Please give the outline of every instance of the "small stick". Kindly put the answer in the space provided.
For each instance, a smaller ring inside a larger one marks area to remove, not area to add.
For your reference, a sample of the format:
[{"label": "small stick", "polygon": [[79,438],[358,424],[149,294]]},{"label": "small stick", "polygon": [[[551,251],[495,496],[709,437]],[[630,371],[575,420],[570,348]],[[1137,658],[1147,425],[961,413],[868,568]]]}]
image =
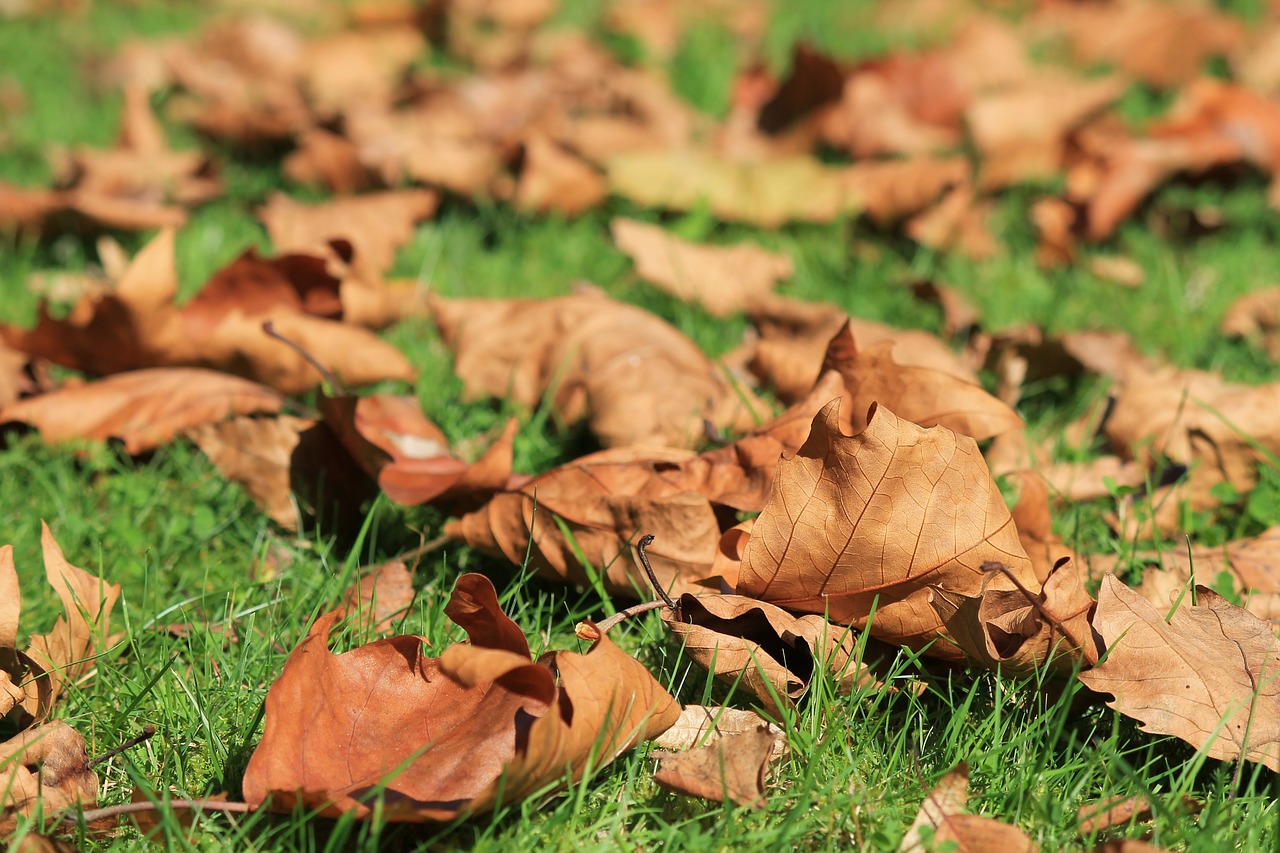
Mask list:
[{"label": "small stick", "polygon": [[78,814],[67,814],[61,819],[65,823],[91,823],[124,815],[160,810],[167,807],[176,810],[196,810],[229,813],[248,813],[254,811],[256,807],[244,802],[208,800],[180,800],[171,800],[166,803],[141,802],[127,803],[85,811]]},{"label": "small stick", "polygon": [[599,623],[596,627],[602,635],[606,633],[615,626],[629,617],[668,606],[664,600],[656,599],[638,604],[617,612],[612,616]]},{"label": "small stick", "polygon": [[422,557],[438,549],[451,541],[452,537],[447,534],[443,534],[414,548],[403,552],[392,558],[394,560],[399,560],[405,562]]},{"label": "small stick", "polygon": [[265,334],[287,345],[300,355],[320,373],[324,381],[332,387],[335,393],[342,396],[346,396],[348,392],[343,385],[331,371],[324,366],[310,353],[299,344],[277,331],[272,320],[263,321],[262,329]]},{"label": "small stick", "polygon": [[156,728],[149,724],[144,726],[141,734],[130,739],[118,746],[105,752],[100,755],[88,760],[84,765],[85,769],[91,769],[97,765],[102,763],[147,740],[156,734]]},{"label": "small stick", "polygon": [[638,541],[636,546],[643,567],[654,590],[671,610],[678,614],[678,607],[658,581],[650,563],[646,550],[656,537],[652,534],[644,534]]}]

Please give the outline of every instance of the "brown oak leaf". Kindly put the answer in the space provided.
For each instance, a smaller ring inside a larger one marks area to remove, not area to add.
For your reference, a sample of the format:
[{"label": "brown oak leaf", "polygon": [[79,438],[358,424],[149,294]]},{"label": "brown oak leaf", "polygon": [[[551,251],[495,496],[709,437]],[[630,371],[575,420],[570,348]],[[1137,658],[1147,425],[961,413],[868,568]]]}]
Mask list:
[{"label": "brown oak leaf", "polygon": [[1093,691],[1113,695],[1107,705],[1140,722],[1144,731],[1178,737],[1215,759],[1234,760],[1242,757],[1280,772],[1280,642],[1271,626],[1206,587],[1195,588],[1200,602],[1192,607],[1189,598],[1169,617],[1111,575],[1104,576],[1092,625],[1106,647],[1104,661],[1078,678]]},{"label": "brown oak leaf", "polygon": [[267,694],[264,734],[247,767],[244,780],[245,799],[252,804],[289,813],[297,803],[331,816],[347,813],[366,819],[378,795],[386,802],[381,818],[394,821],[450,820],[518,801],[551,785],[582,776],[588,766],[600,767],[631,747],[664,731],[679,717],[679,707],[643,667],[602,636],[585,654],[552,651],[535,662],[520,628],[501,611],[494,588],[485,577],[473,574],[460,577],[445,613],[469,634],[472,643],[449,646],[440,658],[424,657],[421,636],[403,636],[380,640],[336,656],[327,647],[338,613],[322,615],[286,662],[284,670]]},{"label": "brown oak leaf", "polygon": [[[1007,578],[992,577],[982,569],[987,562],[1002,562],[1022,585],[1037,592],[1040,588],[1005,504],[973,439],[938,426],[928,430],[896,417],[889,409],[872,407],[866,430],[850,438],[840,431],[838,402],[832,402],[815,417],[809,439],[794,457],[780,463],[771,498],[757,519],[744,550],[737,591],[791,609],[820,613],[837,622],[868,628],[874,637],[919,649],[945,634],[944,625],[928,602],[930,586],[958,595],[975,595],[985,587],[1012,588]],[[932,644],[932,653],[947,657],[956,656],[950,645]]]}]

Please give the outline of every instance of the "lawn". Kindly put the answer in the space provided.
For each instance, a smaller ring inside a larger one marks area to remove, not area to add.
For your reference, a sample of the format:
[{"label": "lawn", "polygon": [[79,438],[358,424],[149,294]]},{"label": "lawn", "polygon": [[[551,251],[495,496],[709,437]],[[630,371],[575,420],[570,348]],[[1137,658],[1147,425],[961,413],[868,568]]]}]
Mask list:
[{"label": "lawn", "polygon": [[[560,789],[447,825],[267,814],[185,816],[162,808],[154,844],[167,849],[323,850],[446,849],[895,850],[941,774],[963,761],[971,771],[969,811],[1017,825],[1043,849],[1090,849],[1107,838],[1144,838],[1162,849],[1269,850],[1280,847],[1280,776],[1259,764],[1218,761],[1176,738],[1145,733],[1075,680],[930,666],[904,649],[891,664],[896,680],[923,679],[920,691],[864,687],[842,694],[819,673],[801,702],[779,713],[791,751],[772,768],[764,809],[705,803],[656,787],[646,746]],[[282,530],[191,443],[179,440],[137,457],[102,442],[50,443],[15,429],[0,448],[0,543],[12,543],[24,600],[23,633],[48,630],[58,610],[41,572],[41,520],[46,521],[71,563],[124,586],[115,622],[125,637],[60,701],[56,714],[83,734],[95,756],[154,725],[157,735],[100,766],[100,804],[241,794],[244,769],[261,736],[265,694],[316,615],[336,607],[362,566],[380,563],[437,538],[449,516],[439,510],[373,499],[358,530]],[[1227,177],[1167,182],[1104,242],[1081,247],[1076,263],[1046,270],[1037,263],[1030,202],[1061,187],[1058,179],[1017,185],[996,195],[991,224],[1002,250],[985,261],[931,249],[856,215],[767,229],[720,220],[705,208],[666,214],[618,197],[576,217],[518,212],[508,204],[448,196],[396,256],[390,275],[417,281],[443,297],[549,297],[567,294],[580,279],[665,318],[714,358],[734,351],[750,324],[741,314],[717,317],[644,283],[610,238],[609,221],[619,214],[658,224],[686,239],[723,244],[749,239],[793,258],[796,274],[782,289],[797,299],[832,302],[854,316],[939,333],[942,311],[912,296],[911,282],[944,281],[971,302],[990,331],[1032,323],[1051,334],[1080,329],[1124,330],[1144,354],[1253,385],[1276,379],[1276,367],[1260,346],[1222,336],[1219,323],[1235,298],[1280,281],[1280,218],[1269,205],[1266,176],[1239,169]],[[0,20],[0,85],[22,91],[23,108],[0,114],[0,180],[30,187],[49,183],[49,147],[112,144],[122,101],[100,70],[128,39],[193,33],[218,12],[197,3],[84,3],[72,11]],[[442,610],[459,575],[476,571],[493,578],[505,609],[531,640],[532,651],[587,648],[574,626],[613,613],[631,602],[537,578],[521,567],[451,542],[416,557],[415,598],[396,633],[425,635],[435,651],[463,637]],[[585,427],[562,425],[548,398],[530,411],[507,401],[465,402],[451,353],[429,318],[401,321],[384,334],[418,369],[418,381],[368,388],[411,392],[452,442],[465,442],[518,417],[513,469],[533,476],[599,448]],[[246,152],[165,120],[174,147],[209,150],[220,165],[225,195],[195,209],[178,235],[177,267],[183,299],[247,248],[272,249],[253,211],[276,189],[312,201],[326,194],[286,179],[276,152]],[[1116,558],[1123,574],[1136,551],[1245,538],[1280,523],[1280,470],[1263,464],[1256,488],[1215,510],[1185,514],[1183,530],[1158,541],[1128,539],[1107,524],[1124,491],[1059,510],[1054,532],[1078,552]],[[774,10],[761,51],[767,67],[785,70],[794,42],[805,39],[851,63],[915,43],[910,36],[880,29],[863,5],[808,0]],[[36,272],[88,270],[100,262],[92,235],[0,237],[0,322],[31,324],[40,300],[27,284]],[[681,702],[752,707],[751,697],[714,681],[650,613],[629,619],[610,634]],[[705,22],[684,33],[668,65],[675,91],[713,116],[726,114],[743,48],[723,26]],[[1106,379],[1053,376],[1024,386],[1017,407],[1035,441],[1052,440],[1108,391]],[[1075,814],[1081,805],[1139,794],[1156,804],[1152,818],[1080,837]],[[1133,81],[1118,104],[1125,119],[1139,126],[1167,109],[1167,94]],[[1146,273],[1140,288],[1121,287],[1088,271],[1094,255],[1125,255]],[[141,837],[131,826],[109,835],[72,832],[81,849],[136,849]],[[604,27],[597,3],[565,3],[557,18],[596,34]],[[1222,223],[1202,234],[1152,223],[1184,222],[1211,208]],[[354,624],[336,634],[335,652],[373,640],[372,629]],[[112,232],[132,257],[154,233]],[[1103,449],[1061,447],[1059,459],[1091,458]],[[612,34],[604,42],[625,56],[635,45]],[[22,822],[14,838],[38,827]]]}]

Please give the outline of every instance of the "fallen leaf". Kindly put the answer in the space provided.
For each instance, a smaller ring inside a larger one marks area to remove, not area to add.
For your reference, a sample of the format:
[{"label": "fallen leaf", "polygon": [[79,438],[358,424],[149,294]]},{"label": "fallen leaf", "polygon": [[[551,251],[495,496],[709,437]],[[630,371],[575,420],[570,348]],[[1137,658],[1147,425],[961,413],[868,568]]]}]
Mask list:
[{"label": "fallen leaf", "polygon": [[[82,297],[65,319],[56,319],[42,306],[36,328],[27,330],[0,324],[0,335],[11,347],[77,369],[105,375],[147,367],[192,366],[226,370],[292,394],[313,388],[322,379],[312,364],[288,346],[263,334],[262,325],[269,318],[280,333],[304,348],[348,385],[358,385],[389,378],[410,379],[415,371],[398,349],[361,328],[298,313],[307,303],[304,293],[312,292],[312,309],[331,313],[341,308],[321,259],[316,259],[319,290],[295,289],[286,276],[258,313],[247,313],[238,302],[239,285],[224,277],[217,289],[179,309],[175,303],[177,288],[173,230],[164,230],[142,249],[110,292],[100,298]],[[261,300],[263,295],[246,286],[248,298]]]},{"label": "fallen leaf", "polygon": [[299,184],[317,184],[335,193],[348,194],[375,188],[380,183],[375,173],[360,162],[357,148],[351,140],[320,128],[312,128],[300,135],[297,149],[282,159],[282,171],[289,180]]},{"label": "fallen leaf", "polygon": [[962,763],[946,773],[926,798],[918,814],[898,848],[901,853],[922,853],[952,844],[965,853],[1033,853],[1039,849],[1019,828],[992,819],[964,813],[968,798],[969,776],[967,764]]},{"label": "fallen leaf", "polygon": [[395,821],[448,820],[518,802],[550,785],[581,777],[589,765],[598,769],[637,743],[658,735],[678,719],[679,707],[643,667],[602,636],[587,653],[553,652],[534,662],[519,627],[501,612],[493,585],[483,576],[469,574],[460,578],[445,613],[471,636],[471,645],[452,645],[439,659],[422,656],[422,636],[392,637],[335,656],[327,648],[338,614],[322,615],[286,662],[284,670],[267,694],[264,734],[244,774],[245,799],[252,804],[287,813],[300,805],[330,816],[370,817],[373,798],[384,799],[380,818]]},{"label": "fallen leaf", "polygon": [[1232,302],[1225,313],[1220,327],[1223,334],[1235,338],[1242,338],[1262,345],[1273,360],[1280,360],[1280,287],[1269,287],[1240,296]]},{"label": "fallen leaf", "polygon": [[1091,666],[1098,661],[1098,651],[1089,625],[1095,602],[1086,591],[1075,561],[1064,557],[1054,566],[1039,593],[1017,590],[985,589],[975,596],[964,596],[938,589],[934,589],[929,601],[969,662],[991,669],[1001,669],[1015,673],[1031,673],[1048,666],[1066,674],[1081,666]]},{"label": "fallen leaf", "polygon": [[830,341],[822,369],[837,371],[842,377],[849,396],[848,404],[842,407],[842,427],[848,426],[854,434],[861,432],[867,423],[863,416],[872,404],[878,403],[907,420],[926,428],[939,425],[981,441],[1010,430],[1024,428],[1023,421],[1012,408],[989,394],[981,386],[929,368],[897,364],[893,357],[895,343],[884,341],[865,349],[860,349],[847,322]]},{"label": "fallen leaf", "polygon": [[111,584],[72,565],[67,561],[47,525],[42,522],[42,549],[47,579],[61,600],[63,611],[48,634],[31,636],[26,654],[48,674],[51,691],[50,702],[56,701],[67,685],[76,681],[96,666],[96,659],[119,638],[110,634],[111,613],[122,592],[119,584]]},{"label": "fallen leaf", "polygon": [[412,574],[402,560],[397,559],[362,570],[360,577],[347,589],[340,612],[344,616],[354,613],[367,619],[372,623],[374,633],[384,633],[390,631],[396,621],[404,617],[414,598],[415,592],[412,585]]},{"label": "fallen leaf", "polygon": [[905,233],[919,244],[941,251],[955,251],[972,260],[982,260],[994,257],[1002,251],[991,229],[991,218],[995,209],[994,203],[988,200],[977,200],[972,184],[960,183],[948,190],[936,204],[915,216],[906,223]]},{"label": "fallen leaf", "polygon": [[937,337],[921,331],[898,329],[875,322],[849,316],[836,306],[824,303],[813,303],[775,296],[755,304],[747,313],[761,335],[749,365],[751,372],[776,390],[780,399],[792,403],[808,394],[821,374],[825,354],[831,340],[847,321],[855,338],[863,347],[870,348],[886,340],[894,342],[893,357],[900,365],[927,367],[975,382],[977,376]]},{"label": "fallen leaf", "polygon": [[156,449],[186,430],[234,416],[278,411],[284,400],[279,393],[265,386],[223,373],[195,368],[155,368],[124,373],[87,383],[68,386],[0,408],[0,423],[19,422],[34,426],[46,442],[56,443],[78,438],[94,440],[119,439],[132,456]]},{"label": "fallen leaf", "polygon": [[[1151,799],[1143,794],[1126,797],[1120,796],[1109,798],[1100,802],[1086,804],[1079,807],[1077,834],[1083,836],[1092,835],[1107,829],[1132,823],[1149,821],[1153,817],[1154,807]],[[1202,809],[1203,805],[1188,795],[1183,795],[1180,799],[1171,804],[1185,815],[1195,815]]]},{"label": "fallen leaf", "polygon": [[1280,643],[1271,626],[1206,587],[1198,586],[1199,605],[1185,604],[1169,617],[1111,575],[1104,576],[1092,625],[1106,647],[1104,660],[1078,678],[1093,691],[1113,695],[1107,704],[1115,710],[1138,721],[1145,732],[1177,736],[1213,758],[1236,760],[1242,757],[1280,771]]},{"label": "fallen leaf", "polygon": [[983,572],[984,563],[1002,562],[1024,587],[1039,592],[1039,585],[1001,496],[973,439],[938,426],[927,430],[896,417],[889,409],[872,407],[866,430],[850,438],[840,431],[838,402],[832,402],[815,417],[810,437],[796,455],[780,464],[770,500],[756,520],[744,553],[737,591],[791,609],[825,614],[833,621],[869,630],[873,637],[948,657],[956,654],[953,648],[932,641],[947,636],[942,622],[928,602],[930,586],[957,595],[975,595],[985,588],[1012,589],[1008,579]]},{"label": "fallen leaf", "polygon": [[980,158],[979,187],[985,190],[1000,188],[1031,179],[1051,178],[1063,168],[1067,134],[1117,100],[1124,91],[1124,82],[1113,77],[1084,79],[1042,72],[1022,80],[1015,87],[993,91],[976,99],[966,111],[966,121]]},{"label": "fallen leaf", "polygon": [[455,369],[464,384],[464,400],[498,396],[532,408],[548,393],[566,424],[586,419],[597,438],[607,447],[634,445],[685,447],[701,442],[705,420],[722,429],[741,431],[754,426],[753,412],[766,411],[745,389],[734,387],[692,341],[655,315],[594,292],[545,300],[430,299],[430,305],[443,338],[455,355]]},{"label": "fallen leaf", "polygon": [[680,716],[672,726],[653,740],[653,746],[658,749],[679,752],[714,743],[728,736],[765,728],[773,735],[772,758],[780,758],[788,752],[788,743],[783,729],[777,725],[768,721],[755,711],[728,707],[709,707],[698,705],[687,705],[682,710]]},{"label": "fallen leaf", "polygon": [[1244,603],[1245,608],[1262,620],[1280,620],[1280,531],[1280,527],[1272,527],[1256,537],[1227,542],[1221,546],[1196,545],[1133,555],[1133,559],[1153,563],[1145,568],[1137,592],[1159,610],[1166,611],[1198,581],[1219,586],[1225,581]]},{"label": "fallen leaf", "polygon": [[1120,256],[1098,255],[1089,259],[1088,268],[1091,274],[1100,279],[1130,288],[1138,288],[1143,284],[1146,278],[1146,273],[1142,266],[1132,259]]},{"label": "fallen leaf", "polygon": [[1058,463],[1040,468],[1037,472],[1045,481],[1050,492],[1055,500],[1073,503],[1105,497],[1111,494],[1108,479],[1118,487],[1137,488],[1145,483],[1146,473],[1143,466],[1133,461],[1124,460],[1117,456],[1107,455],[1082,463]]},{"label": "fallen leaf", "polygon": [[7,834],[14,830],[19,816],[33,814],[38,808],[46,817],[74,807],[93,807],[99,791],[98,777],[87,767],[86,740],[63,721],[54,721],[21,732],[0,746],[0,833]]},{"label": "fallen leaf", "polygon": [[706,746],[678,753],[656,751],[650,754],[659,762],[653,778],[659,786],[676,793],[700,797],[715,802],[730,801],[738,805],[763,809],[766,775],[772,756],[776,735],[765,726],[749,731],[727,735]]},{"label": "fallen leaf", "polygon": [[521,211],[537,213],[558,212],[568,216],[576,216],[603,203],[608,195],[605,179],[592,165],[543,135],[536,134],[525,140],[523,165],[516,183],[513,200],[514,206]]},{"label": "fallen leaf", "polygon": [[914,296],[921,301],[938,306],[942,312],[944,333],[951,338],[962,337],[967,338],[982,325],[980,311],[954,287],[932,280],[922,280],[912,284],[911,289]]},{"label": "fallen leaf", "polygon": [[678,238],[659,227],[624,218],[615,218],[610,225],[614,241],[635,262],[638,275],[684,301],[696,302],[716,316],[725,316],[744,310],[772,291],[777,281],[792,277],[793,265],[789,257],[767,251],[753,244],[743,243],[726,247],[699,245]]},{"label": "fallen leaf", "polygon": [[774,712],[795,702],[822,670],[840,691],[847,692],[857,685],[875,683],[858,652],[858,638],[851,629],[832,624],[819,615],[797,616],[769,603],[740,595],[695,595],[686,593],[678,598],[679,615],[664,611],[663,622],[681,641],[685,653],[721,681],[743,688],[759,699],[765,708]]},{"label": "fallen leaf", "polygon": [[355,262],[365,275],[378,276],[387,271],[394,262],[396,251],[412,239],[415,224],[434,215],[440,195],[427,189],[411,189],[335,199],[316,205],[302,204],[279,192],[272,193],[256,214],[265,226],[275,251],[280,255],[300,254],[324,257],[331,252],[331,240],[348,241],[354,250]]}]

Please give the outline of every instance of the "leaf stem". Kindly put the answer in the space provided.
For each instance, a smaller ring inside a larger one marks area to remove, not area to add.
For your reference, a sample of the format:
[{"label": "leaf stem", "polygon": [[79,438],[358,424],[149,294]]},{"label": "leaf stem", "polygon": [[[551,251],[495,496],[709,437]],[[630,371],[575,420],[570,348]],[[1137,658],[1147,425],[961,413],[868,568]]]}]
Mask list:
[{"label": "leaf stem", "polygon": [[254,811],[255,807],[245,802],[205,800],[177,799],[166,802],[134,802],[84,811],[78,814],[67,814],[62,819],[64,823],[91,823],[124,815],[160,810],[167,807],[176,810],[196,810],[227,813],[248,813]]},{"label": "leaf stem", "polygon": [[343,385],[331,371],[323,365],[309,352],[296,342],[277,331],[272,320],[265,320],[262,325],[262,330],[266,335],[283,343],[290,347],[319,372],[322,378],[334,391],[337,395],[346,396],[348,392]]},{"label": "leaf stem", "polygon": [[600,633],[604,634],[621,622],[629,617],[668,606],[663,599],[655,599],[650,601],[631,606],[614,614],[596,625]]}]

